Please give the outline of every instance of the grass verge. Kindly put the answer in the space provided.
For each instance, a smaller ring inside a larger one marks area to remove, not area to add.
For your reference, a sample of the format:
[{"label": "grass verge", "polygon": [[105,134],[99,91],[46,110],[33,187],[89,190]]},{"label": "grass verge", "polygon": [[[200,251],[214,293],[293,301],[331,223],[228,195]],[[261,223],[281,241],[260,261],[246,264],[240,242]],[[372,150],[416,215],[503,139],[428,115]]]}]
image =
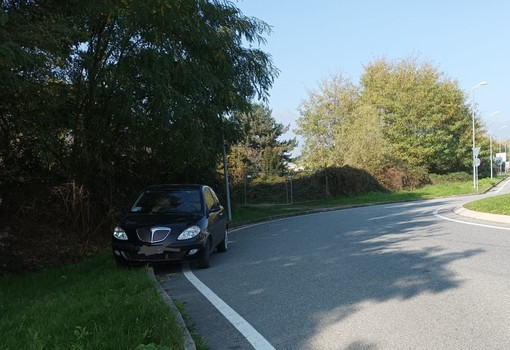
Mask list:
[{"label": "grass verge", "polygon": [[0,349],[184,349],[183,336],[170,310],[157,293],[145,269],[133,269],[117,268],[109,250],[75,264],[25,275],[7,276],[0,278],[0,333],[2,337]]},{"label": "grass verge", "polygon": [[495,214],[510,215],[510,194],[501,195],[480,200],[469,203],[465,205],[465,208],[476,211]]}]

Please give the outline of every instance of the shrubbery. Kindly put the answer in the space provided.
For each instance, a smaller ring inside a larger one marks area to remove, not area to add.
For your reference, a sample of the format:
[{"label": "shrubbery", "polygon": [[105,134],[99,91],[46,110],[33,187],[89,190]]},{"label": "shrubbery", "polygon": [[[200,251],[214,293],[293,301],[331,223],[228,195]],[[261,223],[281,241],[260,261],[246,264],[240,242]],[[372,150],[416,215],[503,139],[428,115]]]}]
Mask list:
[{"label": "shrubbery", "polygon": [[425,168],[415,167],[405,164],[400,165],[386,166],[376,170],[374,175],[384,187],[390,190],[395,190],[414,189],[422,187],[427,184],[431,184],[431,180],[427,171]]},{"label": "shrubbery", "polygon": [[473,175],[465,172],[457,172],[453,173],[440,175],[436,174],[430,174],[430,178],[432,182],[432,184],[436,185],[439,184],[443,184],[468,181],[473,179]]},{"label": "shrubbery", "polygon": [[264,173],[252,174],[252,178],[248,179],[246,183],[241,183],[233,187],[232,193],[233,201],[239,203],[255,204],[264,203],[280,203],[299,202],[322,199],[341,196],[353,196],[371,192],[385,191],[387,189],[379,183],[376,179],[367,172],[363,170],[354,168],[347,166],[341,167],[329,168],[321,171],[313,172],[293,172],[277,174],[270,174]]}]

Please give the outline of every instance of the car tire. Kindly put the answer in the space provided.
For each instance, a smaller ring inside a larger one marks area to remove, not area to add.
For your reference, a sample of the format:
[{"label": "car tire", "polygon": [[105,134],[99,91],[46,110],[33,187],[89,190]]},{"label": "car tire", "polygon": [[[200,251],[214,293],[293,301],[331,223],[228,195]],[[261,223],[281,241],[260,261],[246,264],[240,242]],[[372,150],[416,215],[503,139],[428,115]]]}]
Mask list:
[{"label": "car tire", "polygon": [[226,227],[224,233],[224,237],[223,239],[219,244],[217,247],[217,251],[220,252],[226,252],[228,249],[228,230]]},{"label": "car tire", "polygon": [[211,239],[208,239],[205,246],[201,257],[199,261],[198,262],[200,268],[205,269],[210,267],[210,259],[211,243]]}]

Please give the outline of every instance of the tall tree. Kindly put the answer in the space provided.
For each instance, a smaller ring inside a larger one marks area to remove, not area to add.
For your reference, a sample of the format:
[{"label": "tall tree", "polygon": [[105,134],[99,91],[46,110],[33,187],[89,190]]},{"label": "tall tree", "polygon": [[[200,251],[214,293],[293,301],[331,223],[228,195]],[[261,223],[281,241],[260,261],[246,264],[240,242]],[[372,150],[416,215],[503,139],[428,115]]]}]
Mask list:
[{"label": "tall tree", "polygon": [[[264,98],[277,73],[269,55],[257,48],[270,30],[268,24],[242,14],[230,1],[212,0],[150,0],[66,2],[54,0],[3,1],[0,22],[0,63],[2,78],[6,75],[12,80],[3,79],[0,115],[2,136],[0,160],[27,158],[28,163],[42,168],[57,164],[53,170],[92,186],[106,181],[137,177],[178,181],[198,181],[197,177],[215,173],[215,163],[221,152],[222,137],[235,139],[238,134],[236,124],[223,117],[237,110],[246,110],[253,98]],[[19,91],[28,91],[19,98]]]},{"label": "tall tree", "polygon": [[71,51],[70,44],[80,36],[79,31],[64,17],[65,7],[50,1],[45,4],[28,1],[2,1],[0,20],[0,183],[28,177],[47,177],[49,172],[59,173],[66,168],[62,161],[66,146],[65,133],[65,106],[69,84],[62,79],[62,69]]},{"label": "tall tree", "polygon": [[447,78],[434,66],[428,62],[423,63],[414,58],[391,62],[382,59],[375,61],[365,66],[360,87],[356,87],[341,76],[334,76],[320,85],[320,90],[311,92],[308,99],[302,103],[297,132],[305,137],[303,154],[304,162],[312,167],[351,165],[373,171],[382,166],[407,166],[424,168],[432,172],[443,172],[464,170],[470,162],[470,111],[464,94],[460,89],[457,82]]},{"label": "tall tree", "polygon": [[382,125],[383,119],[380,113],[375,107],[368,105],[358,104],[355,109],[350,120],[345,127],[343,139],[344,149],[343,154],[344,164],[371,172],[384,165],[389,163],[391,157],[387,140],[384,138]]},{"label": "tall tree", "polygon": [[457,82],[447,78],[433,64],[419,62],[415,57],[395,62],[389,62],[385,60],[377,60],[366,66],[361,80],[363,92],[360,103],[371,106],[381,112],[383,120],[383,133],[391,148],[390,152],[397,159],[413,166],[423,166],[434,172],[445,172],[460,169],[469,157],[470,148],[469,144],[470,114],[465,95],[460,89]]},{"label": "tall tree", "polygon": [[356,107],[359,96],[357,88],[347,79],[339,74],[321,82],[318,90],[310,92],[308,99],[302,102],[300,109],[301,116],[297,121],[298,126],[296,133],[303,136],[304,140],[301,157],[306,167],[314,169],[345,164],[345,152],[352,146],[345,140],[346,133]]},{"label": "tall tree", "polygon": [[250,111],[243,113],[236,113],[235,116],[244,127],[244,135],[241,141],[234,146],[230,155],[231,168],[234,172],[242,174],[247,170],[252,171],[278,172],[284,170],[287,164],[291,160],[290,154],[297,144],[296,139],[282,140],[283,134],[288,131],[288,126],[278,123],[272,116],[272,112],[267,106],[255,103]]}]

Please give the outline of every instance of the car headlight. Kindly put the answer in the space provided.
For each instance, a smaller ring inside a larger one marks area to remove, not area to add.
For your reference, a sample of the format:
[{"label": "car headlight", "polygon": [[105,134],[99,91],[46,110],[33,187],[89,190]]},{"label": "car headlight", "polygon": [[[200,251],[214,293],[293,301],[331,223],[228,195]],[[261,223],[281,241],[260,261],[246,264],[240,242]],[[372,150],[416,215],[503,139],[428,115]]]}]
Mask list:
[{"label": "car headlight", "polygon": [[177,240],[185,240],[193,238],[197,236],[200,232],[200,228],[196,226],[192,226],[183,231],[178,237]]},{"label": "car headlight", "polygon": [[120,227],[115,227],[113,232],[113,236],[117,239],[122,240],[128,240],[128,238],[126,232]]}]

